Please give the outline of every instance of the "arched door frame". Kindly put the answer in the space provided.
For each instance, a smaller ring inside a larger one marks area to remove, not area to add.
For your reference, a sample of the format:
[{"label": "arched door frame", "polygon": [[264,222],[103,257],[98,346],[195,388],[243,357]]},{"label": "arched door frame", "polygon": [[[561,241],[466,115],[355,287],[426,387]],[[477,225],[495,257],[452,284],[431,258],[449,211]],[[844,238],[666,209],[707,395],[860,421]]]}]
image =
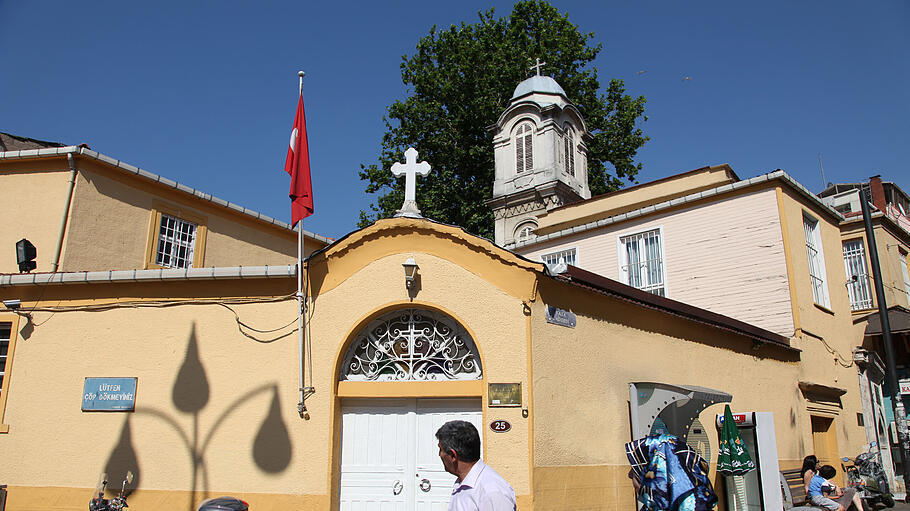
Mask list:
[{"label": "arched door frame", "polygon": [[[346,334],[343,341],[337,348],[332,369],[333,384],[332,389],[331,437],[329,457],[331,464],[328,487],[331,495],[332,509],[339,509],[341,456],[341,401],[345,398],[363,398],[372,399],[395,398],[449,398],[460,397],[480,398],[483,424],[487,422],[487,410],[484,404],[487,373],[482,348],[473,330],[454,312],[436,304],[419,301],[402,300],[387,303],[374,309],[354,324]],[[353,381],[340,381],[340,370],[349,348],[360,332],[376,319],[393,311],[410,308],[425,309],[447,316],[470,336],[476,349],[481,369],[481,378],[476,380],[434,381],[371,381],[367,382]],[[484,450],[487,442],[483,442]],[[479,432],[484,437],[484,431]]]}]

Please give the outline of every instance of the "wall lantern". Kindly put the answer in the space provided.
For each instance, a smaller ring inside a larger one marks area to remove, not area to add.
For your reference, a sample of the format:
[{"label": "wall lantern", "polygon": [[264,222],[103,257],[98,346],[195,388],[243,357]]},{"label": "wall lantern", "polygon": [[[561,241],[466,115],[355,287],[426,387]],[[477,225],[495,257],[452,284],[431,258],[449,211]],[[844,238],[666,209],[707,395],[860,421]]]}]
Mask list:
[{"label": "wall lantern", "polygon": [[28,240],[24,238],[16,242],[16,248],[17,260],[19,271],[27,273],[36,268],[36,263],[34,260],[36,257],[36,247]]},{"label": "wall lantern", "polygon": [[412,254],[402,265],[404,269],[406,282],[406,287],[410,290],[415,279],[417,275],[418,266]]}]

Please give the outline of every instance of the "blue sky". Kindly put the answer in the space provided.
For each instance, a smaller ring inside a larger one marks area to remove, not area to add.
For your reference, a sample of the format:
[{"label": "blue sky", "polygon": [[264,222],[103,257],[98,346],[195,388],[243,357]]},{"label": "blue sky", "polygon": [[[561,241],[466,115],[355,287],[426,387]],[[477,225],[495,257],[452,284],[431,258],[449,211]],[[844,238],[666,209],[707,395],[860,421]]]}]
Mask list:
[{"label": "blue sky", "polygon": [[[288,177],[282,170],[296,102],[298,68],[307,71],[304,88],[316,213],[305,221],[305,229],[338,238],[356,227],[359,211],[372,202],[357,174],[361,163],[374,163],[379,152],[386,106],[407,94],[398,70],[401,56],[411,52],[430,27],[477,21],[477,12],[494,6],[498,15],[508,15],[513,2],[183,2],[61,1],[19,2],[0,0],[0,44],[6,56],[0,71],[0,131],[69,144],[88,143],[94,150],[289,222]],[[612,77],[624,79],[628,93],[647,97],[645,132],[652,140],[639,152],[639,183],[710,164],[729,163],[743,179],[781,167],[814,192],[823,187],[817,154],[822,154],[827,182],[859,181],[877,173],[910,191],[910,4],[904,0],[799,2],[775,1],[760,2],[552,2],[605,48],[596,62],[602,85]]]}]

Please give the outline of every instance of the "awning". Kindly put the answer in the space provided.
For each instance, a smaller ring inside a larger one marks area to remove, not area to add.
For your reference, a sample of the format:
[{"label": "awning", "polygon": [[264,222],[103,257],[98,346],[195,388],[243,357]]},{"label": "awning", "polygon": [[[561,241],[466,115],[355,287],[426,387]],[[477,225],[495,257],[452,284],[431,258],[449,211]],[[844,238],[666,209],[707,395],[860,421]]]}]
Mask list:
[{"label": "awning", "polygon": [[705,408],[714,404],[731,402],[733,396],[728,393],[704,387],[650,382],[630,382],[630,400],[632,431],[633,440],[648,436],[656,421],[661,421],[671,434],[684,439],[693,422]]},{"label": "awning", "polygon": [[[892,334],[901,333],[910,333],[910,310],[902,306],[897,305],[888,308],[888,316]],[[882,335],[882,329],[881,325],[880,314],[877,312],[867,316],[861,321],[866,320],[865,337],[878,336]]]}]

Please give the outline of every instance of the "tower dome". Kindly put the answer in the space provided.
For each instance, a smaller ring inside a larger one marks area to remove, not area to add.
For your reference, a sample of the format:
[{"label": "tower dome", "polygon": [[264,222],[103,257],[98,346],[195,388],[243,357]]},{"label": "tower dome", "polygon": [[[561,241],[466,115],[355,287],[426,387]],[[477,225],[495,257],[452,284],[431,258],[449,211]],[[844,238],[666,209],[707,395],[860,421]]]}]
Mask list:
[{"label": "tower dome", "polygon": [[512,100],[533,93],[554,94],[567,97],[565,91],[553,78],[548,76],[534,75],[519,83],[513,93]]}]

